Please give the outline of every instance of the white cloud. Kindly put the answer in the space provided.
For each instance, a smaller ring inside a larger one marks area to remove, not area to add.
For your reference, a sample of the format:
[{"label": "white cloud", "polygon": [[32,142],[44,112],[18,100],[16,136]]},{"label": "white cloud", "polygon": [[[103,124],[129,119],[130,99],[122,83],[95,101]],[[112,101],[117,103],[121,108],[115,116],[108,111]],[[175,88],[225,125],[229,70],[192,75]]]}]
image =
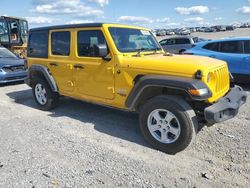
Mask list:
[{"label": "white cloud", "polygon": [[47,14],[71,14],[76,16],[85,17],[98,17],[102,15],[103,13],[103,11],[99,9],[94,8],[89,6],[87,6],[79,0],[69,0],[71,1],[63,0],[40,0],[36,1],[33,1],[33,3],[36,3],[36,7],[35,8],[31,10],[31,12]]},{"label": "white cloud", "polygon": [[68,22],[65,23],[68,24],[75,24],[88,23],[93,23],[93,21],[89,20],[72,20]]},{"label": "white cloud", "polygon": [[250,6],[244,6],[236,10],[238,12],[244,14],[250,14]]},{"label": "white cloud", "polygon": [[179,26],[181,24],[179,23],[172,22],[170,23],[164,24],[169,27]]},{"label": "white cloud", "polygon": [[158,19],[154,20],[159,23],[163,23],[171,21],[170,20],[170,18],[168,17],[164,17],[166,18]]},{"label": "white cloud", "polygon": [[154,21],[146,17],[142,17],[130,16],[122,16],[118,18],[118,21],[123,22],[136,24],[137,23],[151,23]]},{"label": "white cloud", "polygon": [[216,21],[219,21],[224,19],[221,17],[217,17],[213,19]]},{"label": "white cloud", "polygon": [[90,0],[88,1],[96,3],[102,7],[109,4],[109,0]]},{"label": "white cloud", "polygon": [[37,17],[25,17],[28,21],[30,24],[50,24],[57,20],[59,19],[56,19],[47,17],[39,16]]},{"label": "white cloud", "polygon": [[188,18],[184,19],[184,22],[192,23],[197,24],[204,24],[204,19],[201,17],[191,17],[193,18]]},{"label": "white cloud", "polygon": [[206,6],[194,6],[192,7],[187,8],[185,7],[177,7],[176,6],[175,11],[178,13],[182,15],[198,14],[202,14],[207,13],[209,12],[209,8]]}]

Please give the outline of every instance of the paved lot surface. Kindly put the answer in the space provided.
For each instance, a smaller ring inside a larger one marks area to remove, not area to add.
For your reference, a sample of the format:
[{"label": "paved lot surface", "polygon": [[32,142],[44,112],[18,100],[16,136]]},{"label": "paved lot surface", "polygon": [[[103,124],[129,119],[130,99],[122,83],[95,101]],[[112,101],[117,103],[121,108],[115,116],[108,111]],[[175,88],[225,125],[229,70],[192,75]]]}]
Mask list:
[{"label": "paved lot surface", "polygon": [[144,141],[139,131],[137,115],[123,112],[82,102],[67,98],[62,98],[58,108],[50,112],[37,111],[30,88],[23,84],[0,86],[0,187],[6,188],[11,187],[221,187],[248,187],[250,180],[250,136],[249,124],[250,120],[250,101],[244,107],[236,118],[210,128],[204,128],[198,135],[193,145],[183,152],[173,156],[162,153],[150,148]]}]

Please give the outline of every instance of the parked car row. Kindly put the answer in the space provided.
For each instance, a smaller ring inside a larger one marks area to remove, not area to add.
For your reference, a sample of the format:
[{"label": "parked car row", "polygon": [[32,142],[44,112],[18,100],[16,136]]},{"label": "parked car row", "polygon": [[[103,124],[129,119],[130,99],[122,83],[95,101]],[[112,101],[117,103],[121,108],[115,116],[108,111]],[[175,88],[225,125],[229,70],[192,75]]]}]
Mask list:
[{"label": "parked car row", "polygon": [[[176,35],[190,35],[191,33],[198,32],[221,32],[235,30],[237,27],[233,25],[215,25],[217,26],[205,27],[192,27],[186,28],[164,29],[159,29],[154,31],[156,34],[156,36]],[[244,25],[244,28],[248,27],[248,25]]]}]

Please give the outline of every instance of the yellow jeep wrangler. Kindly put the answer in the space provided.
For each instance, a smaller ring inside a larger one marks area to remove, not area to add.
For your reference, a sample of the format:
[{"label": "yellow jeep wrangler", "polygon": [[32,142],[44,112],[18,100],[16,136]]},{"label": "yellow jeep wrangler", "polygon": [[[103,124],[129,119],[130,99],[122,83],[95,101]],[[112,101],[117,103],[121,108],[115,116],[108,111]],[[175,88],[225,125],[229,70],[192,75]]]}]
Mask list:
[{"label": "yellow jeep wrangler", "polygon": [[188,56],[165,53],[149,29],[138,27],[115,24],[92,23],[85,24],[54,26],[31,29],[29,35],[27,58],[28,77],[25,82],[32,87],[34,98],[40,109],[49,110],[57,106],[59,96],[61,95],[120,109],[139,113],[141,132],[145,139],[155,148],[170,154],[174,154],[186,148],[191,143],[201,126],[217,123],[233,118],[238,112],[240,106],[246,102],[247,94],[239,87],[230,88],[230,77],[226,62],[204,57]]}]

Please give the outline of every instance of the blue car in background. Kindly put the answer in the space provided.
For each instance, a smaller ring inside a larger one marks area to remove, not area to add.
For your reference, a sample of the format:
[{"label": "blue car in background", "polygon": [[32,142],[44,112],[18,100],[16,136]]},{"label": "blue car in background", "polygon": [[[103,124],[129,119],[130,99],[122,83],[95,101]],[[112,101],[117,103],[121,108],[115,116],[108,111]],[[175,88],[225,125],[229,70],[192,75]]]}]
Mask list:
[{"label": "blue car in background", "polygon": [[229,69],[232,74],[234,78],[234,82],[239,83],[250,83],[250,38],[228,38],[230,39],[225,39],[209,41],[198,43],[197,43],[195,47],[184,52],[184,54],[197,55],[201,56],[205,56],[222,60],[226,61],[228,64]]},{"label": "blue car in background", "polygon": [[23,81],[27,75],[27,71],[25,70],[24,63],[24,59],[22,59],[18,57],[10,51],[7,49],[3,47],[0,47],[0,84],[5,83],[15,82],[18,81]]}]

